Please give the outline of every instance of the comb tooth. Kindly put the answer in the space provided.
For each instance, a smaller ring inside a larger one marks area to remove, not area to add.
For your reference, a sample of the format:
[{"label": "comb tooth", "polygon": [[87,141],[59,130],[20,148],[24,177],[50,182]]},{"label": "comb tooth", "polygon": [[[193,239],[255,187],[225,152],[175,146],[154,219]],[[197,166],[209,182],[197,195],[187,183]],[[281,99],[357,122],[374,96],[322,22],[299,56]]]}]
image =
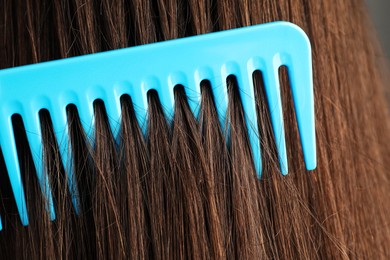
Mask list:
[{"label": "comb tooth", "polygon": [[[197,102],[195,105],[195,102],[191,101],[190,106],[193,112],[196,117],[198,116],[202,97],[201,94],[201,84],[203,80],[208,80],[210,83],[212,88],[216,83],[212,82],[213,77],[214,79],[213,73],[213,69],[208,67],[202,67],[197,69],[196,69],[194,73],[194,85],[195,83],[194,90],[194,95],[198,95],[197,96],[195,100]],[[192,93],[186,94],[192,96]]]},{"label": "comb tooth", "polygon": [[174,112],[174,106],[173,87],[168,85],[168,89],[166,88],[167,84],[165,81],[163,86],[160,80],[155,76],[150,76],[143,79],[140,83],[141,87],[141,91],[133,90],[132,91],[131,95],[133,99],[135,110],[139,125],[140,125],[145,136],[147,133],[147,124],[148,102],[148,91],[153,90],[157,91],[158,97],[168,122],[169,124],[172,121]]},{"label": "comb tooth", "polygon": [[217,112],[219,118],[222,131],[224,132],[226,131],[226,127],[225,123],[226,119],[226,115],[228,106],[228,97],[227,86],[226,77],[227,77],[226,73],[214,73],[213,77],[211,79],[210,77],[210,82]]},{"label": "comb tooth", "polygon": [[[92,108],[93,106],[93,102],[97,100],[99,100],[103,101],[104,105],[107,115],[111,131],[116,140],[116,138],[119,132],[120,108],[120,103],[115,101],[115,93],[110,91],[110,95],[106,92],[104,87],[99,85],[95,85],[87,90],[87,96],[90,103],[92,103]],[[90,132],[91,128],[92,127],[87,127],[86,123],[85,126]]]},{"label": "comb tooth", "polygon": [[249,140],[250,142],[255,169],[259,178],[261,178],[262,169],[260,141],[258,129],[258,123],[257,119],[255,98],[254,91],[253,81],[251,80],[252,76],[247,70],[247,73],[237,73],[236,76],[240,92],[240,96],[245,115],[245,118],[247,126]]},{"label": "comb tooth", "polygon": [[147,134],[147,120],[148,108],[147,93],[148,89],[144,83],[142,82],[134,86],[141,86],[141,90],[139,90],[135,87],[130,90],[130,96],[133,103],[134,110],[138,123],[142,130],[144,136],[148,135]]},{"label": "comb tooth", "polygon": [[301,48],[300,51],[303,53],[298,53],[297,57],[291,61],[288,67],[289,75],[293,97],[296,115],[304,157],[305,163],[307,170],[312,170],[316,168],[317,161],[316,152],[315,122],[314,109],[313,85],[312,76],[312,72],[311,57],[310,44],[308,44],[308,49]]},{"label": "comb tooth", "polygon": [[270,65],[265,68],[264,75],[265,89],[267,97],[273,130],[277,148],[279,161],[282,174],[284,175],[288,173],[288,166],[286,150],[285,136],[283,118],[281,101],[280,92],[280,88],[278,71],[278,67],[275,67]]},{"label": "comb tooth", "polygon": [[39,113],[37,112],[31,115],[23,116],[26,123],[25,129],[28,140],[38,179],[41,189],[47,203],[47,209],[50,213],[50,219],[53,220],[55,219],[55,213],[53,199],[48,177],[43,165],[43,155],[42,136],[39,117]]},{"label": "comb tooth", "polygon": [[0,217],[0,232],[2,229],[2,222]]},{"label": "comb tooth", "polygon": [[25,197],[22,182],[17,151],[14,136],[11,117],[9,116],[0,120],[0,128],[2,131],[0,137],[1,146],[11,185],[20,217],[23,225],[28,225],[28,216]]},{"label": "comb tooth", "polygon": [[84,102],[78,105],[77,109],[80,118],[80,122],[83,128],[87,138],[89,142],[94,143],[93,128],[94,130],[94,117],[93,106],[92,102],[86,101],[84,104]]},{"label": "comb tooth", "polygon": [[68,176],[68,188],[72,198],[72,203],[75,209],[77,215],[79,211],[79,193],[77,187],[76,177],[73,171],[71,160],[71,147],[70,143],[69,130],[67,124],[67,120],[66,107],[65,109],[51,110],[50,113],[52,115],[53,127],[57,142],[61,158],[65,171]]},{"label": "comb tooth", "polygon": [[113,135],[116,140],[118,136],[120,129],[120,119],[121,115],[120,104],[119,99],[118,101],[113,97],[111,98],[107,98],[104,100],[110,126]]},{"label": "comb tooth", "polygon": [[155,80],[155,83],[153,83],[154,89],[156,89],[158,94],[159,99],[164,110],[167,119],[169,123],[171,123],[173,119],[175,104],[174,95],[174,91],[175,83],[171,82],[168,81],[167,83],[160,81]]},{"label": "comb tooth", "polygon": [[200,84],[196,84],[196,82],[192,80],[191,79],[185,86],[185,91],[186,93],[189,106],[195,118],[198,118],[200,107],[201,99],[200,88]]},{"label": "comb tooth", "polygon": [[[133,99],[134,101],[134,95],[131,94],[133,89],[135,89],[133,85],[128,81],[120,81],[115,84],[114,85],[114,89],[113,93],[114,95],[114,99],[116,100],[115,104],[115,108],[118,112],[117,113],[118,122],[117,120],[118,126],[117,131],[115,132],[117,139],[117,143],[119,143],[120,142],[119,137],[122,116],[121,103],[121,96],[126,95],[130,96],[131,102],[133,102],[133,106],[135,110],[139,110],[140,109],[134,107],[135,105]],[[142,124],[140,124],[140,120],[139,120],[138,116],[137,116],[137,120],[140,127],[142,128]],[[142,90],[140,92],[138,87],[137,92],[142,94]],[[146,108],[143,110],[146,111]]]},{"label": "comb tooth", "polygon": [[[173,120],[174,110],[174,106],[173,89],[169,88],[169,90],[161,91],[161,90],[157,92],[161,104],[164,110],[164,112],[169,123]],[[167,92],[172,92],[172,94],[170,93]]]},{"label": "comb tooth", "polygon": [[200,84],[196,84],[195,80],[188,80],[185,73],[181,72],[177,72],[175,73],[171,73],[168,78],[168,82],[169,88],[174,89],[174,87],[178,85],[182,85],[184,88],[189,106],[194,116],[194,117],[198,117],[199,111],[200,106],[199,106],[201,98],[200,93]]}]

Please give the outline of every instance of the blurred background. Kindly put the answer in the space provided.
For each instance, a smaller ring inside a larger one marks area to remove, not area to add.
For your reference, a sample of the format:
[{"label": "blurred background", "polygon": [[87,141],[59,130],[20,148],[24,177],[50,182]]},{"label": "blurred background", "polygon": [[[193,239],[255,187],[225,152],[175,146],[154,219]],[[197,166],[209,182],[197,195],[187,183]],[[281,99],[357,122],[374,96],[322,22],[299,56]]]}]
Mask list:
[{"label": "blurred background", "polygon": [[[390,65],[390,0],[365,0],[367,6],[369,10],[369,13],[372,19],[378,33],[384,50],[384,54],[383,61],[387,62],[389,69]],[[388,102],[388,108],[390,112],[390,84],[389,82],[385,88],[385,92]],[[390,73],[386,73],[386,77],[390,82]]]},{"label": "blurred background", "polygon": [[390,61],[390,0],[365,0],[369,10],[371,16],[375,26],[379,34],[379,37],[381,41],[388,61]]}]

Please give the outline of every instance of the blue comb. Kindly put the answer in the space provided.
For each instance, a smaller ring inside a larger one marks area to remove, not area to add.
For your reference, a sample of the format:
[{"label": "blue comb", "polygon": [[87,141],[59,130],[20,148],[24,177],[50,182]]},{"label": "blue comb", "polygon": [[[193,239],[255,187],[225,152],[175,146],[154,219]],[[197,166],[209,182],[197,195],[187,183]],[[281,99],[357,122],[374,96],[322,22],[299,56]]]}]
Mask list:
[{"label": "blue comb", "polygon": [[145,134],[147,129],[147,113],[148,109],[147,92],[152,89],[157,91],[168,120],[172,120],[174,109],[174,87],[180,84],[184,87],[192,112],[198,117],[201,99],[200,83],[204,80],[210,81],[219,117],[223,128],[228,105],[227,80],[228,75],[234,75],[238,83],[255,166],[259,177],[261,177],[261,157],[252,74],[258,70],[262,72],[279,159],[281,172],[286,175],[288,170],[278,70],[281,65],[287,65],[306,168],[310,171],[316,167],[316,151],[311,53],[311,48],[307,35],[296,25],[286,22],[275,22],[267,24],[254,26],[118,50],[7,69],[0,71],[0,143],[17,206],[23,225],[29,224],[25,198],[11,117],[17,113],[22,117],[41,189],[47,200],[47,206],[52,220],[56,218],[50,185],[42,163],[42,137],[39,116],[39,112],[44,108],[50,113],[63,164],[68,175],[70,192],[76,212],[78,211],[78,192],[71,165],[70,142],[67,124],[66,106],[73,104],[77,107],[81,122],[87,136],[93,143],[94,117],[93,102],[99,99],[105,103],[111,129],[115,137],[119,135],[121,114],[120,103],[121,96],[126,94],[130,96],[134,105],[137,119]]}]

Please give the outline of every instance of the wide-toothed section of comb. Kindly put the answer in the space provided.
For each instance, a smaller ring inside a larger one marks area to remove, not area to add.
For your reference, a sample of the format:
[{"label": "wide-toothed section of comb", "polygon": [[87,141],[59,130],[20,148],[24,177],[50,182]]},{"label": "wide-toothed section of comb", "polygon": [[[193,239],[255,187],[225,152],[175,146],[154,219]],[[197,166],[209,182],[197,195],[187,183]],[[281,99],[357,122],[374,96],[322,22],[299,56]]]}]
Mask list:
[{"label": "wide-toothed section of comb", "polygon": [[[73,196],[77,198],[77,190],[70,165],[69,131],[67,125],[66,108],[73,103],[77,108],[81,123],[88,139],[93,143],[94,110],[93,105],[96,100],[102,100],[108,115],[109,125],[114,136],[118,136],[121,113],[120,108],[120,98],[124,95],[129,95],[133,101],[135,113],[140,126],[146,135],[148,106],[147,94],[151,89],[156,91],[168,120],[172,119],[174,111],[174,88],[178,85],[184,86],[191,110],[197,117],[201,98],[200,85],[203,80],[209,80],[222,127],[224,127],[225,118],[228,105],[227,84],[226,79],[231,75],[235,76],[238,84],[256,171],[261,177],[261,154],[252,76],[254,71],[262,71],[266,94],[282,173],[287,173],[287,162],[279,82],[278,70],[281,65],[286,65],[288,69],[301,139],[307,168],[311,169],[315,167],[314,113],[310,46],[306,36],[294,26],[284,24],[283,30],[272,25],[251,27],[235,30],[97,54],[0,71],[0,108],[1,112],[0,125],[1,132],[0,142],[17,205],[23,224],[27,224],[28,220],[15,141],[11,121],[12,115],[19,114],[23,119],[36,170],[42,189],[48,199],[51,218],[55,218],[51,192],[42,164],[42,137],[39,119],[39,111],[46,108],[50,115],[65,171],[69,174],[69,187]],[[77,200],[73,199],[73,202],[77,210]]]},{"label": "wide-toothed section of comb", "polygon": [[[29,125],[28,129],[24,129],[29,143],[29,149],[36,169],[38,178],[42,193],[47,200],[47,206],[52,220],[56,219],[55,206],[53,200],[52,190],[43,164],[43,145],[41,123],[39,118],[39,114],[45,111],[52,121],[58,149],[61,155],[62,164],[68,175],[69,185],[69,194],[71,194],[73,204],[76,212],[79,210],[78,193],[79,193],[73,170],[70,166],[74,164],[74,156],[71,155],[70,138],[67,113],[61,114],[50,113],[53,103],[46,99],[45,107],[38,111],[36,121],[32,121],[31,118],[26,118],[23,123]],[[245,107],[246,98],[249,98],[249,102],[255,106],[254,92],[252,86],[253,82],[248,73],[248,78],[244,79],[239,76],[241,71],[237,63],[231,62],[223,66],[220,80],[209,80],[212,76],[211,69],[198,70],[196,74],[198,77],[199,81],[208,80],[215,100],[217,112],[220,113],[220,120],[221,126],[226,127],[226,113],[228,109],[227,93],[228,87],[227,83],[228,79],[233,77],[241,92],[240,98],[243,104],[243,108],[254,112],[249,120],[246,112],[248,128],[248,137],[255,140],[250,140],[253,148],[253,141],[259,142],[257,127],[257,122],[256,109],[251,107]],[[88,100],[92,105],[97,102],[101,102],[105,107],[107,112],[107,116],[114,138],[119,141],[120,129],[120,121],[121,113],[120,108],[115,117],[107,108],[107,91],[98,86],[94,95]],[[80,108],[73,106],[79,118],[87,137],[87,141],[91,147],[94,145],[94,113],[86,115],[80,112]],[[145,112],[142,118],[139,114],[140,107],[134,109],[138,112],[137,117],[147,138],[147,119],[148,107],[141,108]],[[172,120],[173,114],[161,100],[161,93],[156,91],[158,97],[166,115],[168,121]],[[22,207],[22,219],[25,218],[27,207],[25,200],[20,197],[24,194],[20,194],[18,207]],[[123,94],[118,95],[119,91],[114,91],[115,100],[120,106],[120,101],[122,97],[131,96],[122,90]],[[196,99],[201,99],[200,93],[193,93],[193,96],[186,94],[189,102],[194,102],[194,94]],[[257,155],[254,150],[254,164],[258,158],[261,164],[260,157],[255,156],[261,156],[260,147],[260,143],[255,143],[259,147]],[[199,111],[200,103],[196,102],[196,111]],[[144,88],[149,90],[146,92],[155,91],[155,88]],[[54,126],[62,121],[61,128]],[[21,122],[24,119],[18,114],[13,114],[18,116]],[[23,176],[23,173],[19,166],[18,172]],[[22,181],[18,186],[23,190],[23,186]],[[16,148],[18,156],[20,166],[20,154]],[[131,83],[121,85],[129,87]],[[186,89],[186,86],[178,85]],[[151,78],[148,83],[153,82]],[[156,87],[158,82],[154,81]],[[30,127],[34,124],[35,128]],[[250,87],[243,88],[246,85]],[[174,99],[172,102],[174,106]]]}]

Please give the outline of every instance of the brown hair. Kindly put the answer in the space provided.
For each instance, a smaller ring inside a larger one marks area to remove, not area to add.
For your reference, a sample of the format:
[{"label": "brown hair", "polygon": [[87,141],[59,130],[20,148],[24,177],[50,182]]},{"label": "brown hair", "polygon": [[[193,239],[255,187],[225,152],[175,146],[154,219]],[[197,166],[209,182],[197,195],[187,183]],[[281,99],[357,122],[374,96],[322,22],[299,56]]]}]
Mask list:
[{"label": "brown hair", "polygon": [[148,131],[145,138],[136,119],[130,95],[121,97],[122,116],[120,135],[116,141],[108,124],[108,116],[101,100],[95,101],[95,141],[93,146],[83,132],[76,106],[70,105],[67,110],[74,171],[80,193],[80,214],[75,213],[67,185],[67,175],[60,157],[49,113],[44,110],[40,112],[44,145],[44,160],[53,191],[57,218],[52,223],[45,209],[45,201],[39,189],[21,116],[14,115],[13,122],[26,195],[30,224],[25,228],[20,223],[3,159],[0,155],[1,174],[0,179],[2,230],[0,234],[0,255],[4,258],[155,258],[159,259],[210,258],[256,259],[261,258],[304,259],[345,258],[388,259],[390,255],[390,172],[390,145],[389,117],[384,96],[383,66],[376,61],[380,51],[373,38],[362,0],[341,0],[336,3],[329,0],[274,1],[270,0],[135,0],[131,1],[119,0],[24,1],[2,0],[0,4],[0,68],[9,67],[141,44],[278,20],[288,20],[301,26],[309,35],[313,50],[318,166],[314,172],[305,172],[286,68],[280,69],[289,169],[289,174],[284,177],[279,172],[267,103],[260,70],[253,74],[255,86],[263,162],[263,177],[257,180],[252,161],[238,87],[234,75],[228,77],[229,103],[227,114],[230,124],[229,131],[224,131],[219,122],[208,80],[202,82],[201,115],[196,119],[188,106],[186,94],[182,86],[175,87],[175,114],[171,124],[166,120],[156,92],[149,91]]}]

